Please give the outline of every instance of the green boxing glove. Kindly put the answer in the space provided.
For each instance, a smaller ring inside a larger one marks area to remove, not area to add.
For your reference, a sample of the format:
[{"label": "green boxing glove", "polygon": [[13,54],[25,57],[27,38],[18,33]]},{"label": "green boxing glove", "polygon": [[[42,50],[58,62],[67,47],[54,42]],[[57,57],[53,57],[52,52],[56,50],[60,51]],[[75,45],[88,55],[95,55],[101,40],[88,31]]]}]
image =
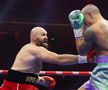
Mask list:
[{"label": "green boxing glove", "polygon": [[84,21],[84,17],[83,12],[82,14],[80,10],[76,10],[72,11],[69,15],[69,19],[71,23],[71,25],[74,31],[75,38],[77,38],[83,36],[82,26],[83,26]]}]

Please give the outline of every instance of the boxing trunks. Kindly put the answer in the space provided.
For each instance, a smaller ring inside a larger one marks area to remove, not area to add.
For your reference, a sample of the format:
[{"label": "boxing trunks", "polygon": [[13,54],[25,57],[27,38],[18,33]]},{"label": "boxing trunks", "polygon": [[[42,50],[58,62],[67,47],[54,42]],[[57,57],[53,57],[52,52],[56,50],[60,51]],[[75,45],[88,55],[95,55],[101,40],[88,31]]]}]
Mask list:
[{"label": "boxing trunks", "polygon": [[102,56],[97,56],[96,59],[97,66],[95,67],[91,75],[90,80],[83,84],[83,87],[87,90],[108,90],[108,56],[106,56],[100,55]]},{"label": "boxing trunks", "polygon": [[6,78],[3,82],[3,83],[0,88],[0,90],[38,90],[35,86],[36,80],[38,79],[38,75],[29,73],[24,73],[13,70],[9,70]]}]

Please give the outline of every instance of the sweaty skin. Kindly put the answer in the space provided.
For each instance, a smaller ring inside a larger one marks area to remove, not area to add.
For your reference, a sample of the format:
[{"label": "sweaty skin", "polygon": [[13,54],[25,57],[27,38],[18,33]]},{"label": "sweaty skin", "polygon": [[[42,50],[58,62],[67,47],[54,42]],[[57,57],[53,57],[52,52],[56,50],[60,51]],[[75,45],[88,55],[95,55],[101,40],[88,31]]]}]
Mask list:
[{"label": "sweaty skin", "polygon": [[[76,46],[78,51],[80,55],[84,55],[92,48],[94,48],[95,49],[97,54],[96,57],[102,56],[105,57],[103,56],[108,56],[108,21],[102,17],[102,16],[99,10],[95,5],[89,4],[87,5],[82,9],[82,13],[84,14],[84,36],[79,38],[76,38]],[[92,78],[92,84],[91,85],[91,81],[90,84],[87,84],[87,82],[78,89],[76,90],[91,90],[91,88],[93,88],[95,85],[95,88],[99,87],[97,88],[99,89],[94,89],[92,90],[101,90],[106,88],[104,84],[104,82],[102,78],[101,77],[103,74],[103,78],[108,79],[104,77],[108,76],[106,75],[108,74],[104,72],[105,70],[103,69],[100,74],[98,73],[95,75],[94,73],[93,73],[90,78],[91,78]],[[105,63],[102,68],[102,66],[100,67],[96,66],[96,68],[92,71],[95,72],[97,69],[97,71],[104,67]],[[101,84],[105,87],[104,88],[100,87]],[[100,84],[98,81],[98,80],[102,81]],[[107,65],[105,66],[106,68],[104,69],[107,69]],[[99,85],[97,84],[95,83],[99,83]],[[96,78],[95,76],[96,76],[97,76]],[[94,80],[94,76],[95,78]],[[102,88],[100,89],[98,88]],[[99,76],[100,75],[100,78]],[[91,79],[89,80],[90,81]]]},{"label": "sweaty skin", "polygon": [[27,44],[23,46],[19,52],[18,53],[16,57],[13,65],[11,69],[22,72],[29,73],[36,73],[38,74],[42,67],[42,63],[44,62],[49,63],[60,65],[70,65],[78,63],[78,55],[66,54],[59,54],[52,52],[48,50],[47,51],[48,46],[47,41],[48,43],[47,31],[44,29],[40,27],[36,27],[32,29],[30,37],[30,43]]},{"label": "sweaty skin", "polygon": [[83,10],[82,8],[82,11],[85,17],[85,22],[84,27],[87,27],[85,28],[84,29],[84,37],[76,38],[76,43],[77,49],[80,55],[85,55],[93,46],[97,52],[97,55],[108,55],[108,21],[103,18],[99,12],[99,11],[96,12],[95,10],[94,13],[91,9],[91,11],[87,9],[86,11],[85,7]]},{"label": "sweaty skin", "polygon": [[79,51],[79,53],[82,55],[84,55],[88,52],[86,51],[89,51],[91,47],[94,47],[98,53],[96,54],[99,55],[108,55],[108,21],[104,20],[101,20],[97,22],[88,28],[86,30],[84,34],[84,38],[82,37],[78,39],[77,40],[77,46],[79,47],[77,47]]}]

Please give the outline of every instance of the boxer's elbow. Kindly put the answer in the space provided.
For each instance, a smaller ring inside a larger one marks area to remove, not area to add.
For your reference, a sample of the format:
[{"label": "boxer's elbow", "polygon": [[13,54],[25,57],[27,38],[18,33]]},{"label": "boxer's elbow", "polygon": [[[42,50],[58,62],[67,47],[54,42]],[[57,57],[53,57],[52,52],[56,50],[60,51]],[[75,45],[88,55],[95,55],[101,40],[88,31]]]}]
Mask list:
[{"label": "boxer's elbow", "polygon": [[85,56],[88,52],[88,51],[85,47],[84,49],[80,48],[78,51],[79,54],[83,56]]}]

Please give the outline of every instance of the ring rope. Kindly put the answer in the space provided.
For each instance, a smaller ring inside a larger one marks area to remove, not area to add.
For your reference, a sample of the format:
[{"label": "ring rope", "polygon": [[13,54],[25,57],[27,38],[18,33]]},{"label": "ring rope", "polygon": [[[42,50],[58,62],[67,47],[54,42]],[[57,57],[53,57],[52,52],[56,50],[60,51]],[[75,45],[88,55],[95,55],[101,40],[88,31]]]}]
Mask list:
[{"label": "ring rope", "polygon": [[[42,75],[64,75],[75,76],[73,75],[86,76],[91,75],[92,72],[90,71],[40,71],[39,74]],[[0,70],[0,74],[7,74],[8,72],[8,70]]]}]

